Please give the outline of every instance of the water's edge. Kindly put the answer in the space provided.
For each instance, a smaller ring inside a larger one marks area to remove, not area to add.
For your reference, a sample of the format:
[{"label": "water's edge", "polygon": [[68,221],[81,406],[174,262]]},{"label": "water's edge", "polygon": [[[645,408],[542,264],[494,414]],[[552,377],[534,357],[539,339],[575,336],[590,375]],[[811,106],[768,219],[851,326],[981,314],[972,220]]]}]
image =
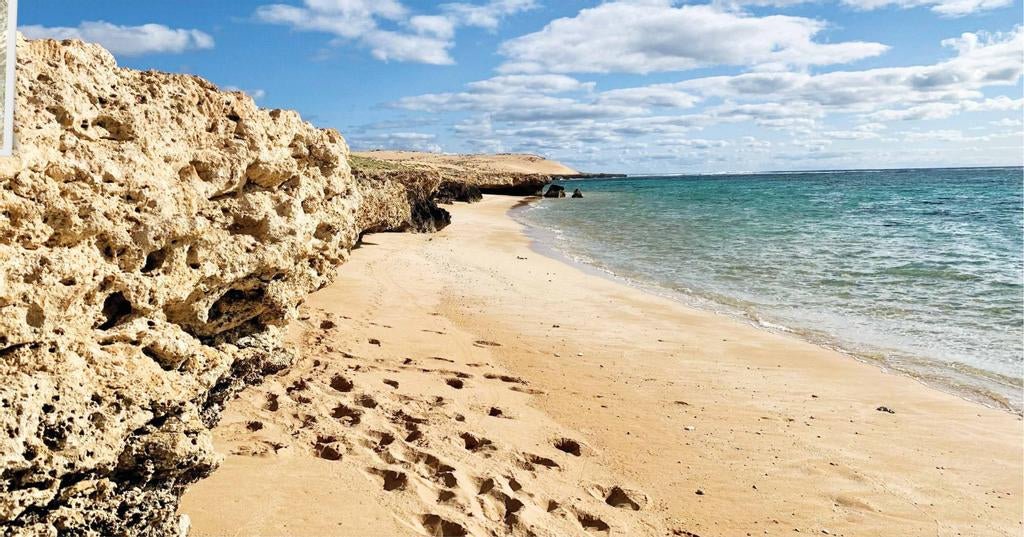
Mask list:
[{"label": "water's edge", "polygon": [[902,367],[887,360],[880,354],[861,352],[846,348],[830,340],[827,334],[817,334],[791,329],[754,318],[743,312],[735,310],[704,297],[689,295],[652,283],[642,282],[589,263],[561,250],[551,241],[545,240],[548,230],[529,221],[525,214],[530,208],[543,201],[541,197],[527,197],[508,210],[508,216],[522,226],[524,235],[530,240],[531,249],[541,255],[564,263],[582,272],[637,289],[645,293],[675,301],[689,307],[718,315],[723,315],[737,322],[778,335],[791,338],[833,351],[878,368],[885,373],[893,372],[910,378],[926,386],[987,407],[1006,411],[1019,416],[1024,416],[1024,406],[996,392],[957,381],[954,374],[963,375],[985,383],[1002,384],[1009,389],[1015,389],[980,371],[962,370],[950,367],[950,371],[927,373],[924,363],[920,369]]}]

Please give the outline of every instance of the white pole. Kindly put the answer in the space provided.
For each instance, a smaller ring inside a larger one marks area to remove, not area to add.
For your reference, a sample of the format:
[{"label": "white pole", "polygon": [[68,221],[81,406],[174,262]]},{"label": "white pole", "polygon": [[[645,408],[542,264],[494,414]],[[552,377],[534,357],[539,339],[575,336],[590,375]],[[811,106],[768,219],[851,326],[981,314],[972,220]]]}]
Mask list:
[{"label": "white pole", "polygon": [[11,156],[13,147],[13,128],[15,101],[16,45],[17,47],[17,0],[7,0],[7,25],[5,38],[6,42],[6,61],[5,84],[3,111],[3,142],[0,148],[0,156]]}]

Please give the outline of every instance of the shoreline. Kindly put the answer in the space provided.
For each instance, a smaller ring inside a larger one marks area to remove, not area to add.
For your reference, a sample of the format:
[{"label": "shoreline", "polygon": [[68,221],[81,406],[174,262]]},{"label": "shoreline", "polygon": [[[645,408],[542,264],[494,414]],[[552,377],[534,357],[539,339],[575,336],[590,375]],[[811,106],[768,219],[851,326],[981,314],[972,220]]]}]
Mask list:
[{"label": "shoreline", "polygon": [[[637,280],[596,265],[560,249],[553,242],[544,240],[541,234],[552,230],[529,222],[525,212],[531,207],[543,202],[544,198],[531,196],[509,208],[509,217],[524,227],[524,233],[531,241],[531,248],[539,254],[555,259],[585,273],[601,277],[621,285],[625,285],[646,293],[675,301],[686,307],[722,316],[757,329],[818,346],[824,350],[839,353],[849,358],[874,367],[885,373],[892,373],[912,379],[925,386],[989,408],[1007,412],[1018,417],[1024,416],[1024,409],[1020,400],[1011,401],[1006,394],[992,390],[991,385],[997,385],[1007,391],[1020,391],[1024,388],[1004,381],[1014,379],[957,363],[944,363],[909,355],[901,358],[916,362],[916,367],[897,365],[883,355],[886,349],[860,350],[849,348],[830,334],[812,329],[788,327],[757,318],[751,313],[698,294],[673,290],[656,284]],[[978,384],[965,384],[964,378]]]},{"label": "shoreline", "polygon": [[588,273],[532,250],[525,228],[508,214],[518,200],[485,195],[483,203],[451,206],[453,225],[433,235],[369,234],[331,286],[311,295],[288,331],[300,354],[294,365],[230,402],[214,438],[219,451],[229,454],[223,467],[186,493],[181,511],[193,517],[193,535],[422,535],[461,528],[470,534],[539,534],[719,535],[817,533],[857,535],[1015,535],[1021,527],[1021,420],[1003,411],[986,408],[822,348],[706,312]]}]

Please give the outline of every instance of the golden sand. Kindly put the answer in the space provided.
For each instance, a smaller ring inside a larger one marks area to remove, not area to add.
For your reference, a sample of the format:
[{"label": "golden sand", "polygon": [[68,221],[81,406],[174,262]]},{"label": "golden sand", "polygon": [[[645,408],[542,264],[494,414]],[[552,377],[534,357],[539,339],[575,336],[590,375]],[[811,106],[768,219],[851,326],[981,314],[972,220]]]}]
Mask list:
[{"label": "golden sand", "polygon": [[506,214],[517,199],[487,196],[481,204],[454,206],[452,225],[437,234],[381,234],[368,236],[333,284],[308,298],[303,317],[289,328],[302,356],[290,368],[231,402],[216,433],[219,450],[230,454],[220,470],[186,494],[181,510],[193,518],[193,535],[523,535],[793,535],[902,536],[1014,536],[1022,533],[1022,421],[1016,416],[971,403],[813,345],[676,303],[580,270],[532,250],[521,226]]}]

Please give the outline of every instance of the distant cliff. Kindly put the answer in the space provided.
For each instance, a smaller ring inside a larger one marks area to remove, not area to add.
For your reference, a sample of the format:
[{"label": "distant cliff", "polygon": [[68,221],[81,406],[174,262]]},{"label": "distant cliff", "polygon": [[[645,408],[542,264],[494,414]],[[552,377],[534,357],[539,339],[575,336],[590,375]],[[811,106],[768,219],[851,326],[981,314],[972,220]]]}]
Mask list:
[{"label": "distant cliff", "polygon": [[[580,177],[578,172],[559,163],[535,155],[507,154],[450,155],[407,151],[370,151],[353,153],[348,160],[366,201],[359,218],[360,224],[366,230],[407,230],[432,231],[444,227],[449,221],[448,213],[437,204],[455,201],[475,201],[483,194],[500,194],[524,196],[538,194],[542,188],[554,178]],[[404,190],[406,203],[394,203]]]}]

